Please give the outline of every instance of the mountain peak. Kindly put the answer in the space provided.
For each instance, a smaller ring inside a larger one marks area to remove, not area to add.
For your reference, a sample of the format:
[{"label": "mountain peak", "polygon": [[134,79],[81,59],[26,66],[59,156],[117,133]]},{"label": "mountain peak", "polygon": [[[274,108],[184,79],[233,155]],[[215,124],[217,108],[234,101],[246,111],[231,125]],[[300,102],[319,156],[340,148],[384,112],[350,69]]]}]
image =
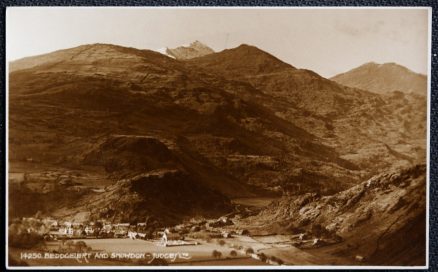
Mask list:
[{"label": "mountain peak", "polygon": [[248,53],[257,54],[257,53],[262,54],[270,55],[270,54],[262,50],[255,46],[247,44],[244,43],[233,49],[229,49],[231,50],[242,51],[240,52],[244,51]]},{"label": "mountain peak", "polygon": [[180,60],[185,60],[203,56],[214,53],[214,50],[209,47],[203,43],[197,40],[196,40],[188,45],[184,45],[177,47],[173,49],[166,47],[165,49],[161,49],[157,50],[159,52],[173,58]]},{"label": "mountain peak", "polygon": [[244,43],[241,44],[237,47],[235,48],[256,48],[259,49],[255,46],[251,45]]},{"label": "mountain peak", "polygon": [[396,91],[401,91],[407,93],[414,93],[425,96],[427,92],[427,80],[426,76],[414,72],[406,67],[394,62],[389,62],[381,64],[374,62],[368,62],[347,72],[339,74],[331,78],[331,80],[346,86],[362,89],[381,94]]},{"label": "mountain peak", "polygon": [[373,61],[371,61],[366,63],[365,63],[362,65],[358,67],[368,67],[366,66],[370,67],[377,66],[380,64]]},{"label": "mountain peak", "polygon": [[[62,69],[66,70],[75,71],[76,67],[68,64],[74,63],[76,64],[88,64],[91,72],[91,65],[98,66],[95,62],[106,62],[111,61],[113,64],[117,62],[120,65],[124,66],[127,61],[139,63],[142,63],[146,61],[152,63],[177,63],[154,51],[143,49],[138,49],[131,47],[127,47],[119,45],[103,43],[94,43],[81,45],[71,48],[63,49],[40,55],[32,56],[13,61],[9,63],[9,71],[12,72],[20,70],[29,69],[44,65],[48,65],[53,68],[56,66],[63,65]],[[112,68],[116,67],[114,64]]]},{"label": "mountain peak", "polygon": [[372,62],[368,62],[354,69],[358,69],[366,67],[367,68],[372,68],[379,69],[377,68],[392,69],[399,69],[412,72],[412,73],[416,73],[406,67],[399,64],[395,62],[378,63],[376,62],[370,61]]},{"label": "mountain peak", "polygon": [[196,40],[190,44],[190,47],[200,47],[209,48],[208,46],[198,40]]},{"label": "mountain peak", "polygon": [[248,75],[252,75],[277,72],[286,69],[294,69],[294,67],[282,61],[269,53],[262,50],[254,46],[246,44],[242,44],[237,47],[223,50],[224,51],[194,59],[193,61],[197,63],[198,65],[203,66],[208,69],[212,69],[225,74]]}]

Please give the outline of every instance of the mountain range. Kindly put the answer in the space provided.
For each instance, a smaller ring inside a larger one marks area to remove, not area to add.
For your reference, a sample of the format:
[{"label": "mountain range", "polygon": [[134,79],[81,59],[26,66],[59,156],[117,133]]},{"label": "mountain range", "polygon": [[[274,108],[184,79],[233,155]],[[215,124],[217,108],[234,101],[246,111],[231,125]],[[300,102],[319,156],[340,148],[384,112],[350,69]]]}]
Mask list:
[{"label": "mountain range", "polygon": [[[227,213],[230,208],[229,198],[315,193],[326,196],[341,192],[385,171],[401,169],[426,162],[426,97],[400,88],[383,92],[352,86],[322,77],[313,71],[297,68],[254,46],[245,45],[215,53],[196,41],[192,46],[166,50],[167,56],[157,52],[106,44],[90,44],[15,61],[9,64],[9,160],[12,171],[26,171],[37,177],[63,169],[86,177],[82,187],[76,186],[78,200],[54,197],[71,187],[53,185],[53,194],[47,193],[49,186],[37,178],[27,178],[28,185],[11,183],[10,199],[14,199],[11,216],[30,215],[39,209],[71,218],[105,215],[113,220],[144,220],[149,216],[158,216],[166,202],[168,213],[161,224],[173,223],[193,215],[212,216],[207,199],[214,199],[214,214]],[[181,212],[177,199],[185,201],[196,198],[188,188],[196,188],[196,194],[204,197],[191,203],[187,212]],[[24,200],[37,200],[48,205],[23,209],[17,194]],[[92,190],[103,184],[104,191],[99,198]],[[145,206],[150,207],[132,218],[128,215]],[[144,189],[148,184],[158,192],[164,191],[164,196]],[[118,195],[124,195],[123,203],[115,204]],[[58,178],[49,182],[60,183]]]}]

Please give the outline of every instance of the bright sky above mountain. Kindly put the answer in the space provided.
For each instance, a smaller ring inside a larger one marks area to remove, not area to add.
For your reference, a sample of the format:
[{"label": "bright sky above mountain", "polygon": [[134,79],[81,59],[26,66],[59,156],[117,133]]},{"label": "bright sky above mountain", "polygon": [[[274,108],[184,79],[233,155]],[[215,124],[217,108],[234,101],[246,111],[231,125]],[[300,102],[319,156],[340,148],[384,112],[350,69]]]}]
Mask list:
[{"label": "bright sky above mountain", "polygon": [[164,47],[175,47],[198,40],[217,51],[238,46],[243,43],[254,45],[295,66],[312,70],[326,77],[332,76],[371,61],[379,63],[394,62],[407,67],[416,72],[427,74],[428,47],[428,9],[292,9],[218,8],[212,9],[196,8],[43,8],[8,8],[6,21],[7,41],[7,60],[11,60],[90,43],[108,43],[138,48],[155,50]]}]

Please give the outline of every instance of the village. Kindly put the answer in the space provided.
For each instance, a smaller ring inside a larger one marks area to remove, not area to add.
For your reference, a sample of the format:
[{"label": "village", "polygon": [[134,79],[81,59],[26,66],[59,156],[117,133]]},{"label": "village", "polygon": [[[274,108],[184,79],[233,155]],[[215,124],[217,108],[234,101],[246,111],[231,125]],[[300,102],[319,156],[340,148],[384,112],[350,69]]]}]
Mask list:
[{"label": "village", "polygon": [[[41,221],[48,230],[44,235],[44,240],[55,240],[61,238],[73,239],[84,238],[119,238],[142,239],[153,239],[167,237],[168,241],[177,240],[183,240],[187,237],[195,238],[200,237],[204,234],[204,238],[230,238],[233,234],[242,235],[248,234],[247,230],[237,229],[233,231],[227,230],[221,227],[229,226],[233,224],[231,220],[227,217],[222,217],[216,220],[200,220],[182,224],[169,228],[151,228],[146,222],[132,223],[113,223],[105,221],[87,222],[81,222],[59,221],[55,219],[49,218],[42,219]],[[24,220],[37,220],[32,218],[27,218]],[[37,231],[30,228],[29,231]]]},{"label": "village", "polygon": [[[228,261],[241,262],[257,265],[280,265],[285,264],[283,260],[272,255],[270,256],[258,249],[266,249],[266,244],[252,242],[248,229],[238,229],[231,219],[225,216],[218,219],[200,220],[192,220],[186,223],[167,228],[159,228],[152,230],[145,222],[133,223],[114,223],[102,221],[92,222],[74,222],[57,220],[52,218],[21,218],[21,225],[26,226],[25,233],[37,233],[42,236],[45,244],[45,249],[56,253],[60,251],[64,245],[84,244],[83,250],[112,252],[119,250],[133,252],[145,252],[149,250],[156,252],[188,251],[193,257],[190,262],[222,261],[226,263]],[[183,259],[179,264],[189,262]],[[111,244],[106,247],[106,243]]]}]

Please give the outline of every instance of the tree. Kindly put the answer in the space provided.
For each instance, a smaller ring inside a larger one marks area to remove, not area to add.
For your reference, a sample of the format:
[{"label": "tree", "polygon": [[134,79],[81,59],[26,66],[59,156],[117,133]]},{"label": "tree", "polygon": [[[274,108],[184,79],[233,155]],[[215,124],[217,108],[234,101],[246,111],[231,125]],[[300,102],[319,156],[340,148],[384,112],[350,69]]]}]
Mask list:
[{"label": "tree", "polygon": [[95,221],[95,228],[99,230],[103,228],[103,223],[101,221],[97,221],[96,223]]},{"label": "tree", "polygon": [[254,253],[254,250],[251,248],[247,248],[245,252],[247,253],[245,254],[249,254],[247,255],[252,254]]},{"label": "tree", "polygon": [[87,247],[86,243],[83,241],[77,241],[75,244],[75,250],[78,250],[76,251],[81,252],[86,251]]},{"label": "tree", "polygon": [[230,255],[232,257],[236,257],[237,256],[237,252],[235,250],[231,250]]},{"label": "tree", "polygon": [[226,244],[224,240],[218,240],[218,244],[221,246],[224,246]]},{"label": "tree", "polygon": [[43,241],[43,236],[37,233],[31,232],[32,233],[24,232],[13,232],[9,231],[9,245],[14,247],[21,248],[32,248],[39,245],[44,242]]},{"label": "tree", "polygon": [[212,256],[215,258],[221,258],[222,257],[222,253],[220,251],[214,250],[213,249]]},{"label": "tree", "polygon": [[65,246],[66,245],[68,249],[72,249],[74,245],[74,242],[70,240],[69,240],[65,242]]},{"label": "tree", "polygon": [[266,262],[267,258],[267,256],[263,253],[259,253],[258,255],[259,259],[263,262]]}]

